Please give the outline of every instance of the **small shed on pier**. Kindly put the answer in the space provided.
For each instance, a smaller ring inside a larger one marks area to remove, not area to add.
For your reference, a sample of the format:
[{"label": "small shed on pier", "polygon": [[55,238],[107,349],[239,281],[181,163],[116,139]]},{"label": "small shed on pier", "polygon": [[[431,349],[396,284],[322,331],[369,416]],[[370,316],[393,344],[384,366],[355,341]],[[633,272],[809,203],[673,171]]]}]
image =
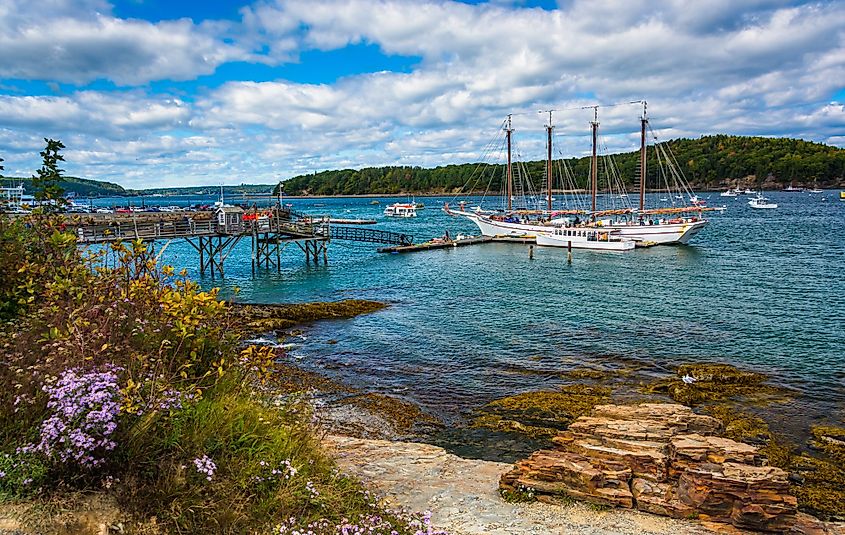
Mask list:
[{"label": "small shed on pier", "polygon": [[244,210],[237,206],[219,206],[215,212],[219,231],[226,233],[241,233],[244,229],[244,223],[243,218],[244,214]]}]

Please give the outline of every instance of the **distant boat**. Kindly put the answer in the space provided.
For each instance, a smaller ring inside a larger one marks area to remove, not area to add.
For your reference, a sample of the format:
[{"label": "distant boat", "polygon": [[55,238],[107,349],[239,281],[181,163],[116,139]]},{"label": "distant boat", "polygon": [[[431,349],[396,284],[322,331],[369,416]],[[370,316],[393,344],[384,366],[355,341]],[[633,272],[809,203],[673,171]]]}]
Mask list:
[{"label": "distant boat", "polygon": [[845,201],[845,191],[841,191],[839,195],[839,200],[841,201]]},{"label": "distant boat", "polygon": [[823,191],[822,189],[814,188],[807,191],[812,194],[823,193]]},{"label": "distant boat", "polygon": [[799,187],[793,187],[791,183],[790,185],[786,187],[783,191],[786,192],[803,192],[804,190],[803,188]]},{"label": "distant boat", "polygon": [[425,208],[425,204],[421,202],[419,202],[415,204],[417,210],[418,209],[423,209]]},{"label": "distant boat", "polygon": [[377,200],[373,200],[368,204],[373,205],[379,205],[380,203],[381,202]]},{"label": "distant boat", "polygon": [[736,191],[732,189],[728,189],[727,191],[720,193],[721,198],[722,197],[737,197],[738,195],[737,191]]},{"label": "distant boat", "polygon": [[768,199],[761,194],[763,193],[759,193],[756,197],[747,202],[750,207],[756,209],[775,209],[779,206],[774,203],[770,203]]},{"label": "distant boat", "polygon": [[383,214],[388,217],[396,217],[405,218],[416,217],[416,203],[395,203],[386,207]]},{"label": "distant boat", "polygon": [[747,195],[755,194],[754,193],[754,191],[750,189],[746,188],[743,193]]}]

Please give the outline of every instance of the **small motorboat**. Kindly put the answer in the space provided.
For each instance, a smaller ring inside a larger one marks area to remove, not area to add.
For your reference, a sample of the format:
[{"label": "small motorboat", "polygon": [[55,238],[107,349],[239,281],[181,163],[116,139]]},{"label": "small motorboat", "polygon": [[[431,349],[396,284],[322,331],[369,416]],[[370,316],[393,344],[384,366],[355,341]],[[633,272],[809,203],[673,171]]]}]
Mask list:
[{"label": "small motorboat", "polygon": [[756,197],[748,201],[749,206],[755,209],[775,209],[779,206],[775,203],[771,203],[766,197],[759,193]]},{"label": "small motorboat", "polygon": [[728,189],[727,191],[720,193],[721,198],[722,197],[737,197],[738,193],[734,190],[732,189]]},{"label": "small motorboat", "polygon": [[384,215],[390,217],[408,218],[417,216],[416,211],[416,203],[395,203],[386,207],[384,211]]}]

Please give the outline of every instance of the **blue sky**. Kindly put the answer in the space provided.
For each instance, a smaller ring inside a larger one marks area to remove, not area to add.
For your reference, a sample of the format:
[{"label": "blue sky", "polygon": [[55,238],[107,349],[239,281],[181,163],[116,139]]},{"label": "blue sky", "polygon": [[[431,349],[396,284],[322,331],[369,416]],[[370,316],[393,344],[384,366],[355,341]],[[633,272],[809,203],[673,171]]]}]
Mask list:
[{"label": "blue sky", "polygon": [[[587,114],[580,106],[648,99],[652,123],[661,138],[719,133],[799,137],[845,147],[845,12],[839,2],[798,2],[794,0],[760,0],[654,4],[645,0],[542,0],[475,2],[432,0],[260,0],[255,2],[131,0],[7,0],[0,8],[0,157],[6,158],[6,175],[31,175],[46,136],[63,140],[69,174],[113,181],[131,187],[206,184],[268,183],[315,170],[390,164],[428,166],[478,160],[506,114],[513,113],[523,157],[542,158],[544,117],[537,110],[555,108],[556,144],[560,155],[577,156],[588,151]],[[600,108],[604,144],[611,152],[636,146],[638,107],[633,105]]]}]

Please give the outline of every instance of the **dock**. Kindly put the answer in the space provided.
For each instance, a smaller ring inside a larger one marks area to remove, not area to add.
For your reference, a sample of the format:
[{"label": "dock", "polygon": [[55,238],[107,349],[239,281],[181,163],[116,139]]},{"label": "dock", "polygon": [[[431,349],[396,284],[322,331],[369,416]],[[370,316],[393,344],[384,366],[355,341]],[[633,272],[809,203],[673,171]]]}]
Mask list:
[{"label": "dock", "polygon": [[335,218],[330,218],[328,222],[334,224],[357,225],[368,225],[377,224],[377,221],[374,219],[357,219]]},{"label": "dock", "polygon": [[534,237],[495,236],[497,237],[480,236],[451,240],[437,239],[417,244],[402,246],[384,247],[377,249],[381,253],[406,253],[439,249],[446,249],[480,244],[501,242],[512,243],[532,244],[536,241]]}]

